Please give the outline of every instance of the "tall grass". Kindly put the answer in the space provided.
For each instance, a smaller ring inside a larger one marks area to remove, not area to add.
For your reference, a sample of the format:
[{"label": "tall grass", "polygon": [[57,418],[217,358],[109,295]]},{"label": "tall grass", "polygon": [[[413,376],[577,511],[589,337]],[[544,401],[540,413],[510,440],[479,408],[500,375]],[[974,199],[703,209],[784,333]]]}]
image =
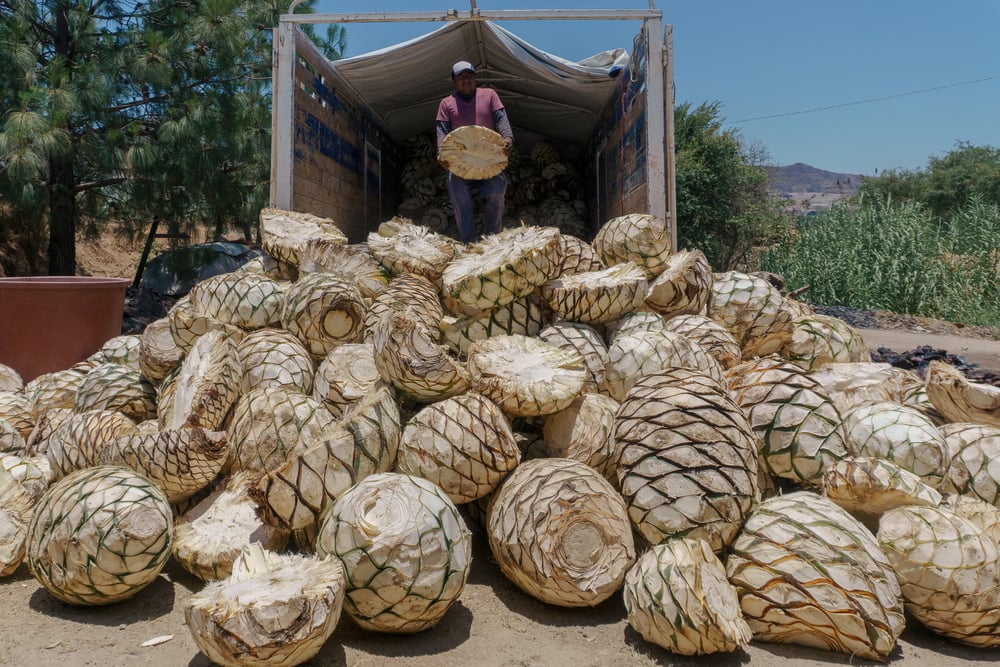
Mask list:
[{"label": "tall grass", "polygon": [[867,198],[850,205],[839,205],[803,223],[793,237],[763,253],[760,268],[785,276],[789,290],[809,285],[808,299],[819,305],[841,305],[934,317],[967,324],[1000,326],[1000,207],[974,198],[948,219],[937,220],[918,203]]}]

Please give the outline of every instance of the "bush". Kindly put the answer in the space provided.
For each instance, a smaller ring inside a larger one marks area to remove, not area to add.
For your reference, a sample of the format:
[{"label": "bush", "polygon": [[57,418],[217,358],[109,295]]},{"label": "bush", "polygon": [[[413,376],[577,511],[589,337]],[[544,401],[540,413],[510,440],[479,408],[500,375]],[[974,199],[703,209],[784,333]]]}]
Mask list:
[{"label": "bush", "polygon": [[898,202],[885,198],[863,196],[853,205],[841,204],[803,223],[798,233],[783,245],[773,246],[761,256],[762,269],[783,275],[791,291],[809,285],[808,298],[817,305],[841,305],[926,316],[969,324],[1000,326],[1000,252],[996,246],[1000,233],[1000,207],[975,197],[947,218],[939,221],[922,205],[914,201]]}]

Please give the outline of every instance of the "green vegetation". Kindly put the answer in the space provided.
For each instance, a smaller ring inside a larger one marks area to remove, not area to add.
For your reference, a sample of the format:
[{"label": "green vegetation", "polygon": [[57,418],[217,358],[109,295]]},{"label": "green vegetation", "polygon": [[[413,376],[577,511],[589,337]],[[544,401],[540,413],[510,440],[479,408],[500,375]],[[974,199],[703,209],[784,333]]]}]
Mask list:
[{"label": "green vegetation", "polygon": [[975,195],[943,220],[918,201],[898,201],[885,197],[862,194],[854,204],[841,204],[804,222],[796,235],[762,255],[760,268],[785,276],[790,291],[808,285],[807,299],[818,304],[876,308],[970,324],[1000,326],[1000,206]]},{"label": "green vegetation", "polygon": [[780,213],[777,201],[768,192],[762,152],[746,145],[736,131],[723,129],[719,101],[692,108],[689,102],[675,107],[675,130],[678,242],[680,248],[702,249],[715,271],[722,271],[748,265],[756,247],[767,245],[785,236],[788,218]]},{"label": "green vegetation", "polygon": [[[0,234],[34,240],[21,244],[29,251],[48,237],[48,274],[73,274],[75,267],[75,231],[113,219],[135,234],[147,228],[151,218],[159,217],[171,233],[206,226],[220,236],[228,228],[247,230],[267,197],[270,139],[271,28],[290,0],[165,0],[135,1],[0,0],[0,151]],[[334,58],[347,48],[343,29],[334,25],[318,43]],[[312,11],[311,0],[297,10]]]},{"label": "green vegetation", "polygon": [[1000,205],[1000,149],[989,146],[975,146],[965,142],[959,142],[954,150],[944,155],[930,158],[926,168],[914,171],[902,170],[889,171],[875,178],[866,179],[859,190],[864,196],[889,198],[895,201],[916,201],[921,203],[935,216],[943,219],[955,212],[972,197],[979,197],[984,202]]}]

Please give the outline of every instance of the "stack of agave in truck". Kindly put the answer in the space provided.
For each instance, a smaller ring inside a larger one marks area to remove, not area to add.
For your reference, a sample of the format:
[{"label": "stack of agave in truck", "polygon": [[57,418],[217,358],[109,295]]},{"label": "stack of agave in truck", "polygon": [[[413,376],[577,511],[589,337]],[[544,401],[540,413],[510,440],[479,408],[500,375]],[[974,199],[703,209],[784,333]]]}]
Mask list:
[{"label": "stack of agave in truck", "polygon": [[116,337],[83,363],[24,382],[10,369],[0,366],[0,574],[9,575],[22,561],[50,594],[74,606],[118,603],[140,594],[171,557],[206,584],[187,603],[185,617],[199,649],[219,664],[299,664],[323,650],[343,613],[367,632],[413,633],[431,630],[461,595],[471,569],[472,527],[483,534],[501,571],[526,594],[550,605],[585,608],[621,594],[630,624],[647,641],[684,656],[733,651],[751,641],[798,643],[880,661],[891,655],[908,615],[934,632],[972,646],[993,647],[1000,641],[1000,403],[996,388],[971,383],[948,366],[934,365],[926,377],[873,362],[857,331],[785,295],[760,275],[713,271],[701,251],[672,249],[664,221],[636,213],[608,220],[589,243],[553,227],[519,226],[467,246],[401,218],[384,224],[362,245],[350,245],[330,219],[268,208],[259,215],[265,258],[202,282],[141,335]]}]

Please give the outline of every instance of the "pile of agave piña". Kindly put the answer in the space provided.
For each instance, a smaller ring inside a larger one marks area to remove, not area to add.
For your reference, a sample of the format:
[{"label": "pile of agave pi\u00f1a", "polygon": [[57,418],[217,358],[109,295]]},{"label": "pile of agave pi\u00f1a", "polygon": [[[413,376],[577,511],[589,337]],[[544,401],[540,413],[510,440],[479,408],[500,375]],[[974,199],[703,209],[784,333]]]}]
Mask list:
[{"label": "pile of agave pi\u00f1a", "polygon": [[267,258],[203,281],[140,336],[117,336],[84,363],[22,383],[14,371],[0,366],[0,576],[22,563],[52,595],[72,605],[103,605],[127,600],[155,579],[169,557],[206,582],[185,608],[187,624],[199,648],[217,664],[296,665],[318,654],[343,613],[371,632],[416,633],[435,626],[462,592],[471,565],[470,522],[482,528],[501,571],[524,592],[548,604],[584,608],[623,594],[629,623],[642,637],[680,655],[735,651],[750,641],[798,643],[880,661],[889,657],[904,626],[904,610],[932,631],[971,646],[995,647],[1000,634],[1000,389],[971,383],[947,365],[933,364],[925,378],[872,361],[857,331],[792,300],[756,274],[714,273],[700,251],[673,251],[663,221],[640,214],[608,220],[590,244],[550,227],[515,228],[466,246],[400,219],[386,223],[361,246],[351,246],[329,219],[267,208],[259,220]]}]

